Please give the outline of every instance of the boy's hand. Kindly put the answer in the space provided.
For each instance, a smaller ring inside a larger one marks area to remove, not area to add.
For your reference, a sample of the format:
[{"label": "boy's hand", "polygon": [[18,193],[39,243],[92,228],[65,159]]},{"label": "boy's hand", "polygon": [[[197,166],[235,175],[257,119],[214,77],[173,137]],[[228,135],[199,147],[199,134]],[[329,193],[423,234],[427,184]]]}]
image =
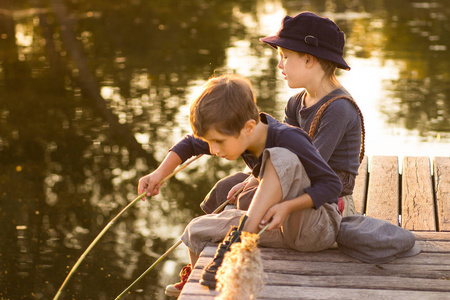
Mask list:
[{"label": "boy's hand", "polygon": [[160,186],[163,184],[159,184],[163,178],[160,176],[159,172],[155,171],[153,172],[140,178],[139,180],[138,189],[138,193],[139,195],[145,192],[146,192],[146,196],[149,197],[159,194]]},{"label": "boy's hand", "polygon": [[235,195],[235,193],[241,189],[243,186],[244,188],[246,184],[245,180],[244,182],[239,183],[232,187],[229,192],[227,196],[228,201],[229,199],[229,204],[235,204],[237,200],[237,196],[240,194]]},{"label": "boy's hand", "polygon": [[239,194],[239,193],[236,195],[233,194],[237,193],[241,188],[242,190],[240,191],[242,191],[247,188],[258,185],[259,183],[258,179],[257,179],[252,176],[249,177],[249,178],[242,182],[237,184],[231,188],[227,196],[228,201],[229,199],[229,204],[234,204],[237,202],[237,198]]},{"label": "boy's hand", "polygon": [[287,203],[286,202],[282,202],[272,206],[266,213],[261,221],[258,228],[262,229],[265,227],[268,222],[270,222],[270,224],[267,230],[271,230],[273,229],[280,228],[285,222],[290,212],[288,206],[283,204]]}]

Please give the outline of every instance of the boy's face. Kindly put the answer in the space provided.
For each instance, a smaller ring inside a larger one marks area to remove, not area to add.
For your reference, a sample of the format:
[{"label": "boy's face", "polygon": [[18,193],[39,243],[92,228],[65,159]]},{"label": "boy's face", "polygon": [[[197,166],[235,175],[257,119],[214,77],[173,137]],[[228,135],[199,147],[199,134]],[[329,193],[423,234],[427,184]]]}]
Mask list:
[{"label": "boy's face", "polygon": [[300,53],[279,47],[278,46],[278,50],[280,58],[278,66],[282,71],[282,73],[290,88],[303,88],[305,84],[305,73],[306,61],[307,55],[301,55]]},{"label": "boy's face", "polygon": [[220,133],[212,127],[211,129],[207,130],[202,139],[208,142],[211,154],[224,158],[228,160],[235,160],[239,158],[242,153],[246,150],[246,142],[245,135],[241,132],[237,137],[230,135],[225,135]]}]

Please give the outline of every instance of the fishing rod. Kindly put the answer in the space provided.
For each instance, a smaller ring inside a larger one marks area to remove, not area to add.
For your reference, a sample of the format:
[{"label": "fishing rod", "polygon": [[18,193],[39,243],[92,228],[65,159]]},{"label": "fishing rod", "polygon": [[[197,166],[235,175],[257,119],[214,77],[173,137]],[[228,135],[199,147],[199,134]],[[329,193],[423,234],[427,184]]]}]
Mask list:
[{"label": "fishing rod", "polygon": [[[59,289],[53,300],[57,300],[61,294],[64,287],[65,287],[75,271],[84,259],[89,252],[91,250],[104,234],[114,223],[126,210],[145,196],[147,192],[144,192],[136,198],[131,202],[114,217],[104,228],[97,236],[80,257],[72,268],[68,275]],[[185,168],[190,164],[202,156],[202,153],[189,161],[182,165],[164,178],[158,183],[161,184],[165,182],[179,172]]]}]

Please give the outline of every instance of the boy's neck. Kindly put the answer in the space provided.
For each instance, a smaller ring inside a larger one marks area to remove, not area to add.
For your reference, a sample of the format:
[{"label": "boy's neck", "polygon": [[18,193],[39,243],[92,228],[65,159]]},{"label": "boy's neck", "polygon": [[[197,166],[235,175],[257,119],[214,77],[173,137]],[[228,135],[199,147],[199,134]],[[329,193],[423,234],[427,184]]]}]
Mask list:
[{"label": "boy's neck", "polygon": [[266,143],[268,131],[268,124],[264,123],[260,120],[256,126],[251,138],[249,146],[247,149],[247,151],[256,157],[259,157],[263,152]]},{"label": "boy's neck", "polygon": [[336,89],[342,87],[339,82],[332,82],[331,80],[327,80],[325,81],[320,83],[317,88],[306,89],[306,93],[304,99],[304,105],[306,108],[311,106],[315,104],[321,100],[324,97]]}]

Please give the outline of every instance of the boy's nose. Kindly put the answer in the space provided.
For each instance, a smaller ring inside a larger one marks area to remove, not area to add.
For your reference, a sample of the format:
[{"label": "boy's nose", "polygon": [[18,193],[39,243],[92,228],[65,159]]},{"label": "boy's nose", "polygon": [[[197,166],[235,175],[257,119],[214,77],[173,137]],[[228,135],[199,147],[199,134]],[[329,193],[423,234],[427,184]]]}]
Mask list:
[{"label": "boy's nose", "polygon": [[219,151],[218,147],[212,144],[210,144],[210,150],[211,154],[217,156],[219,152]]},{"label": "boy's nose", "polygon": [[283,69],[283,63],[281,59],[278,64],[278,68]]}]

